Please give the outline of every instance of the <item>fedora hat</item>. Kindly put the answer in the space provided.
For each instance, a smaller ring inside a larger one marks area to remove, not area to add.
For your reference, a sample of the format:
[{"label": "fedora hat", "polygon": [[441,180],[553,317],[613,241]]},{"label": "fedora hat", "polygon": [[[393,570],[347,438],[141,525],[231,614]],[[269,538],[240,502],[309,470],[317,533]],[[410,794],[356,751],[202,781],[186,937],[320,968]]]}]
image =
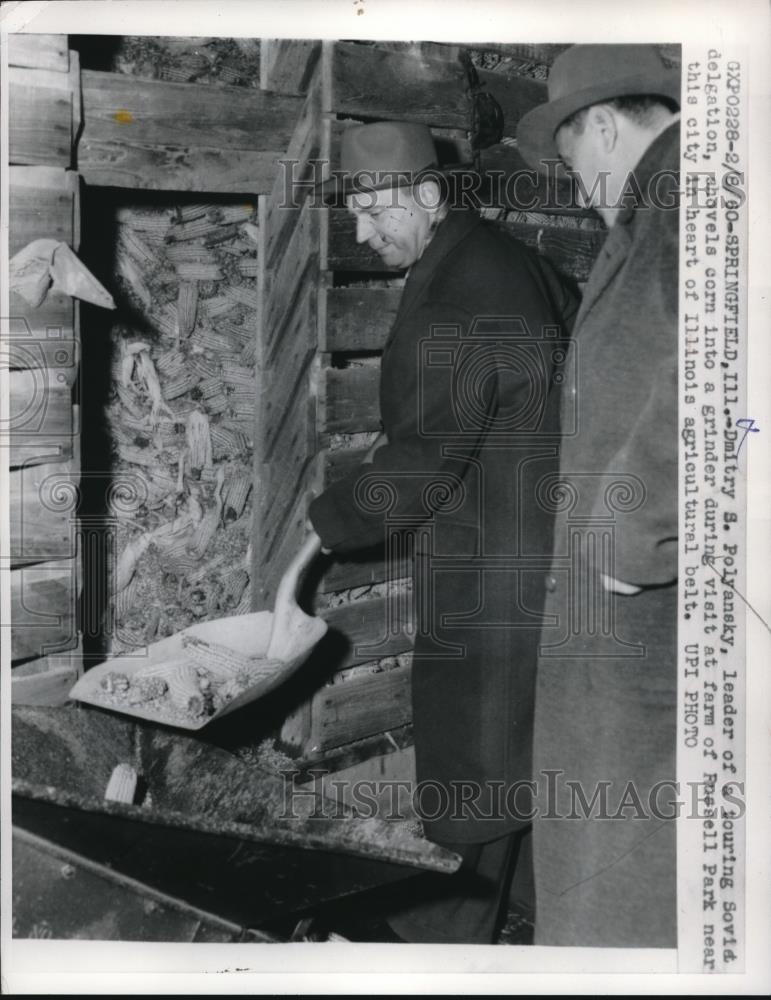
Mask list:
[{"label": "fedora hat", "polygon": [[548,101],[525,114],[519,123],[517,135],[519,151],[526,161],[536,169],[545,172],[544,161],[559,159],[555,142],[555,133],[562,122],[581,109],[603,101],[626,96],[660,96],[680,105],[680,70],[666,68],[654,45],[632,44],[583,44],[572,46],[555,59],[548,78]]},{"label": "fedora hat", "polygon": [[427,171],[438,171],[437,152],[430,129],[423,124],[391,121],[347,127],[342,133],[339,170],[333,171],[333,177],[319,185],[325,198],[334,196],[338,198],[353,193],[384,189],[416,183]]}]

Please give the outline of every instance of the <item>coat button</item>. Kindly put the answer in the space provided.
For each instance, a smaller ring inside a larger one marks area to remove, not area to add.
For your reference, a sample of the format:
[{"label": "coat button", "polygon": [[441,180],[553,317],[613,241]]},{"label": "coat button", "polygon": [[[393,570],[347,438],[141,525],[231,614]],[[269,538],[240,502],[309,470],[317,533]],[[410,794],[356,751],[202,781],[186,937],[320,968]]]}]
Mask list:
[{"label": "coat button", "polygon": [[554,592],[557,587],[557,581],[555,576],[550,574],[545,577],[545,587],[548,592]]}]

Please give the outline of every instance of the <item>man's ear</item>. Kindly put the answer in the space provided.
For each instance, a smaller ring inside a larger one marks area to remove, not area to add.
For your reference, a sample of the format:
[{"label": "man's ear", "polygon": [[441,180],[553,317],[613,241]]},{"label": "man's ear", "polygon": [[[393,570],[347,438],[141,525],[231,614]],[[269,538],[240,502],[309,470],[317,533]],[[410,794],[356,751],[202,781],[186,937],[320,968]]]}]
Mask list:
[{"label": "man's ear", "polygon": [[431,214],[435,214],[439,210],[441,199],[441,191],[438,183],[434,180],[430,178],[425,178],[418,183],[417,190],[417,201],[420,206]]},{"label": "man's ear", "polygon": [[618,138],[618,123],[612,108],[607,105],[600,104],[590,108],[589,121],[596,133],[603,151],[608,154],[615,148]]}]

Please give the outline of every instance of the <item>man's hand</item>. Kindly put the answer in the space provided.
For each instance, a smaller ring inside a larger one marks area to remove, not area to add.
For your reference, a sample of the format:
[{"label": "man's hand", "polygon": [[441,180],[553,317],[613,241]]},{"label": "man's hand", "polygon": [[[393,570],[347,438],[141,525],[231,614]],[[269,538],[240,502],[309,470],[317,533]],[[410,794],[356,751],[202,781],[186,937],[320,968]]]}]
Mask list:
[{"label": "man's hand", "polygon": [[321,544],[321,540],[316,532],[310,519],[306,519],[306,526],[308,530],[308,536],[313,536],[318,540],[320,547],[321,553],[326,555],[331,554],[331,549],[325,547]]}]

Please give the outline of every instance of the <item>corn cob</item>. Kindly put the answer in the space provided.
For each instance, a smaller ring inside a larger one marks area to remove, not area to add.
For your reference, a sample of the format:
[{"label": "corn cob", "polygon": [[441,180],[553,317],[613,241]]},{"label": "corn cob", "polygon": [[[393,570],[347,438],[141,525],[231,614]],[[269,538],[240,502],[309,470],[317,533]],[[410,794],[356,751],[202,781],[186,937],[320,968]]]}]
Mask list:
[{"label": "corn cob", "polygon": [[193,469],[199,469],[205,466],[212,465],[212,446],[209,425],[209,420],[205,413],[195,409],[188,416],[186,431],[186,439],[190,457],[190,464]]},{"label": "corn cob", "polygon": [[238,606],[243,596],[249,585],[249,574],[243,569],[232,569],[222,576],[223,590],[223,598],[233,606]]},{"label": "corn cob", "polygon": [[205,236],[205,246],[212,246],[232,240],[238,233],[238,224],[228,224],[226,225],[220,224],[217,229],[211,232]]},{"label": "corn cob", "polygon": [[185,223],[176,223],[170,227],[165,238],[170,242],[181,242],[194,239],[205,238],[217,232],[221,227],[221,223],[217,220],[210,217],[214,213],[210,211],[204,216]]},{"label": "corn cob", "polygon": [[237,262],[237,267],[241,275],[248,277],[256,277],[259,273],[259,260],[255,257],[245,257]]},{"label": "corn cob", "polygon": [[215,459],[221,459],[236,456],[245,452],[249,449],[249,437],[238,427],[214,424],[211,428],[212,448]]},{"label": "corn cob", "polygon": [[183,261],[175,265],[175,270],[178,277],[181,281],[202,280],[221,280],[224,275],[217,264],[201,263],[190,261]]},{"label": "corn cob", "polygon": [[188,243],[180,243],[166,244],[163,251],[166,258],[174,264],[188,262],[208,264],[216,264],[216,259],[212,251],[199,242],[192,242]]},{"label": "corn cob", "polygon": [[165,381],[163,385],[163,391],[166,399],[175,399],[187,393],[196,386],[199,380],[199,376],[194,372],[190,370],[186,370],[178,375]]},{"label": "corn cob", "polygon": [[180,336],[187,338],[194,328],[196,320],[198,297],[198,284],[194,281],[185,281],[180,283],[177,302],[177,308],[179,323]]},{"label": "corn cob", "polygon": [[119,243],[140,265],[157,267],[158,259],[135,230],[127,226],[122,226],[119,237]]},{"label": "corn cob", "polygon": [[240,345],[251,339],[254,335],[254,330],[249,328],[250,327],[232,323],[225,320],[219,320],[215,326],[219,334],[235,339]]},{"label": "corn cob", "polygon": [[105,801],[115,801],[128,804],[133,803],[136,792],[138,777],[136,770],[130,764],[122,763],[115,766],[111,774],[104,795]]},{"label": "corn cob", "polygon": [[116,210],[116,220],[119,224],[148,233],[166,235],[171,224],[171,218],[168,212],[142,211],[128,207],[121,207]]},{"label": "corn cob", "polygon": [[239,675],[248,676],[254,668],[255,658],[242,654],[223,644],[209,641],[196,636],[188,635],[183,635],[182,640],[183,646],[190,662],[207,670],[215,677],[220,680],[226,680],[235,678]]},{"label": "corn cob", "polygon": [[179,349],[175,349],[165,352],[157,358],[155,362],[157,371],[166,378],[172,378],[180,374],[186,368],[186,357]]},{"label": "corn cob", "polygon": [[144,281],[142,274],[133,258],[119,244],[116,250],[116,257],[117,271],[128,285],[131,290],[138,298],[145,310],[150,311],[152,304],[152,298],[149,290]]},{"label": "corn cob", "polygon": [[221,209],[221,221],[226,224],[235,223],[242,223],[250,219],[254,213],[255,209],[255,205],[251,203],[224,205]]},{"label": "corn cob", "polygon": [[169,303],[158,313],[154,315],[155,324],[159,331],[164,335],[174,339],[176,342],[178,339],[178,318],[176,305]]},{"label": "corn cob", "polygon": [[235,309],[240,305],[236,301],[225,295],[219,295],[205,301],[205,309],[209,318],[214,318],[228,313]]},{"label": "corn cob", "polygon": [[213,206],[206,204],[189,204],[191,205],[180,206],[176,208],[177,217],[180,222],[188,222],[201,217],[207,214],[211,210]]},{"label": "corn cob", "polygon": [[236,300],[251,309],[255,310],[259,308],[260,302],[260,297],[255,287],[244,285],[232,286],[229,290],[229,294],[233,296]]},{"label": "corn cob", "polygon": [[208,512],[194,530],[187,547],[188,552],[198,560],[202,557],[208,546],[214,537],[220,525],[220,511],[218,507]]},{"label": "corn cob", "polygon": [[226,360],[222,365],[222,377],[224,382],[230,386],[248,388],[254,391],[255,387],[255,376],[254,369],[236,364]]},{"label": "corn cob", "polygon": [[249,367],[254,367],[256,362],[256,339],[251,338],[244,346],[239,356],[239,360],[242,365]]},{"label": "corn cob", "polygon": [[229,353],[232,347],[232,343],[230,339],[227,335],[220,333],[211,328],[199,325],[189,339],[189,343],[205,351],[209,351],[215,354]]},{"label": "corn cob", "polygon": [[250,475],[242,474],[231,478],[226,485],[223,500],[223,516],[225,522],[237,520],[242,514],[252,486],[252,480]]}]

